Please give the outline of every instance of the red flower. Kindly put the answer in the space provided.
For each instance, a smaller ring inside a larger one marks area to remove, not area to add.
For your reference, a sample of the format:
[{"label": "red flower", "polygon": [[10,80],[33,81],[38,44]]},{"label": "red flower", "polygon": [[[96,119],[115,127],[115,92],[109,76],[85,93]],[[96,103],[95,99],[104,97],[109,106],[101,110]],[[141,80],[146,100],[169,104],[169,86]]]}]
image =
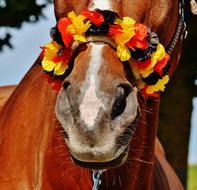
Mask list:
[{"label": "red flower", "polygon": [[59,53],[61,54],[53,58],[53,60],[55,63],[62,62],[62,65],[64,65],[68,64],[69,61],[71,56],[72,56],[72,50],[69,48],[67,48],[63,50],[61,51],[63,52]]},{"label": "red flower", "polygon": [[58,92],[60,91],[62,84],[63,81],[61,80],[56,80],[55,82],[54,80],[54,84],[52,89]]},{"label": "red flower", "polygon": [[42,77],[46,79],[47,79],[48,83],[52,85],[52,89],[58,92],[60,91],[62,84],[63,81],[58,79],[57,81],[57,79],[53,79],[49,74],[43,74]]},{"label": "red flower", "polygon": [[122,29],[120,25],[110,25],[109,31],[108,34],[110,36],[115,36],[119,34],[122,34],[123,33]]},{"label": "red flower", "polygon": [[147,49],[148,48],[148,44],[145,40],[141,41],[139,41],[136,37],[135,35],[127,44],[128,47],[131,48],[135,47],[141,49]]},{"label": "red flower", "polygon": [[148,48],[148,44],[146,40],[147,35],[148,33],[148,29],[145,25],[138,23],[139,24],[135,24],[135,33],[136,33],[134,37],[132,38],[131,39],[127,44],[128,47],[130,48],[135,47],[141,49],[146,49]]},{"label": "red flower", "polygon": [[62,39],[64,43],[65,46],[68,47],[72,41],[73,40],[73,36],[68,30],[67,32],[67,27],[72,23],[70,19],[69,18],[65,18],[65,17],[59,20],[57,25],[58,27],[59,32],[61,33]]},{"label": "red flower", "polygon": [[146,91],[146,90],[148,87],[147,83],[141,91],[143,96],[143,97],[147,99],[149,97],[156,97],[154,98],[159,97],[159,93],[155,93],[157,92],[151,94],[147,94]]},{"label": "red flower", "polygon": [[158,72],[160,75],[161,76],[163,76],[163,69],[167,64],[170,59],[170,55],[169,55],[166,53],[165,57],[160,61],[158,61],[154,67],[154,70]]},{"label": "red flower", "polygon": [[148,59],[144,61],[138,61],[137,64],[139,68],[139,69],[143,70],[149,67],[151,63],[151,59]]},{"label": "red flower", "polygon": [[43,74],[42,77],[48,80],[46,81],[50,84],[51,84],[55,81],[54,80],[49,74]]},{"label": "red flower", "polygon": [[141,41],[145,39],[146,39],[148,33],[148,29],[145,25],[138,23],[139,24],[135,24],[135,29],[136,35],[139,41]]},{"label": "red flower", "polygon": [[93,23],[97,26],[100,26],[101,23],[104,22],[104,18],[102,14],[101,14],[96,11],[94,11],[86,10],[82,12],[81,15],[85,16],[87,18]]}]

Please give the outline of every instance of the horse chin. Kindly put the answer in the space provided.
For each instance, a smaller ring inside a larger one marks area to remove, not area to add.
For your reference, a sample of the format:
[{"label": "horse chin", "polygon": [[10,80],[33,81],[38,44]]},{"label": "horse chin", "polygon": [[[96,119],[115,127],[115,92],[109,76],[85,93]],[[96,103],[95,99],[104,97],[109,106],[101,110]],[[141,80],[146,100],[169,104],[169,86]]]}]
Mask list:
[{"label": "horse chin", "polygon": [[129,145],[127,145],[123,152],[119,154],[119,156],[109,161],[105,162],[101,161],[100,162],[96,161],[98,162],[91,161],[89,162],[80,160],[76,158],[72,155],[71,156],[74,163],[79,166],[85,168],[93,170],[103,170],[115,168],[122,166],[126,161],[128,156],[129,149]]}]

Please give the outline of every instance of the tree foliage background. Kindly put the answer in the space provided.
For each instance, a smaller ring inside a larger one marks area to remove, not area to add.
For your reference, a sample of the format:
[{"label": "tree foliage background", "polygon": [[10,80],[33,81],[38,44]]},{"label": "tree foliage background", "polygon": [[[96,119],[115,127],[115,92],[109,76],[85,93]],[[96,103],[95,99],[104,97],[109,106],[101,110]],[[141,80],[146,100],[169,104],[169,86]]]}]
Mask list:
[{"label": "tree foliage background", "polygon": [[40,4],[38,0],[0,0],[0,29],[4,28],[6,31],[4,35],[5,36],[0,36],[0,51],[2,51],[3,46],[7,46],[11,48],[14,46],[11,43],[11,37],[12,37],[9,31],[10,28],[15,28],[19,29],[21,28],[23,23],[26,22],[32,23],[36,22],[40,19],[38,18],[44,17],[42,10],[50,3],[52,3],[52,0],[43,0]]},{"label": "tree foliage background", "polygon": [[159,139],[160,139],[165,150],[167,159],[173,167],[180,178],[185,187],[187,182],[188,151],[189,145],[189,141],[191,125],[191,116],[193,108],[192,105],[192,99],[197,96],[197,86],[194,84],[197,79],[197,53],[196,49],[197,37],[197,16],[194,16],[190,11],[190,2],[185,0],[185,19],[187,23],[187,28],[188,34],[187,38],[183,42],[183,50],[180,62],[174,74],[171,78],[170,83],[167,87],[161,98],[160,111],[159,125],[158,132]]}]

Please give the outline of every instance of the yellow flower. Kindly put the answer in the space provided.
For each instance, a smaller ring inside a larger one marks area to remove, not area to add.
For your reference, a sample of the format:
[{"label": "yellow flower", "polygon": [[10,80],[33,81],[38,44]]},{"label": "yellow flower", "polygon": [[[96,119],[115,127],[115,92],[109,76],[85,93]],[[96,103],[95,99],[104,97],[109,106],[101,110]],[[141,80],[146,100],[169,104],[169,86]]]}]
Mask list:
[{"label": "yellow flower", "polygon": [[144,79],[145,78],[148,77],[154,70],[154,66],[156,65],[158,61],[160,61],[164,58],[166,54],[165,49],[162,44],[159,43],[157,47],[156,53],[155,51],[151,56],[151,63],[149,67],[145,69],[140,69],[140,73]]},{"label": "yellow flower", "polygon": [[86,17],[82,15],[77,16],[74,11],[72,11],[68,13],[68,19],[69,17],[72,21],[72,24],[69,25],[67,29],[72,35],[73,33],[74,39],[74,40],[81,41],[81,42],[85,42],[87,41],[85,37],[85,33],[89,28],[91,26],[90,21],[87,21],[85,24],[84,19],[85,21]]},{"label": "yellow flower", "polygon": [[48,72],[52,72],[54,69],[54,73],[57,75],[62,75],[64,73],[68,66],[67,65],[60,56],[57,55],[58,51],[62,48],[62,46],[58,44],[54,41],[53,41],[45,46],[44,47],[44,57],[42,61],[42,66],[44,70]]},{"label": "yellow flower", "polygon": [[140,69],[140,73],[143,78],[145,78],[149,76],[154,70],[155,69],[152,68],[148,69]]},{"label": "yellow flower", "polygon": [[131,56],[131,54],[129,48],[128,48],[124,45],[118,45],[117,48],[117,54],[121,61],[124,61],[122,62],[129,60]]},{"label": "yellow flower", "polygon": [[137,22],[135,20],[129,17],[123,17],[122,21],[121,19],[117,19],[115,20],[115,24],[117,24],[121,25],[122,29],[125,30],[133,29],[134,28],[134,24]]},{"label": "yellow flower", "polygon": [[151,56],[151,63],[148,69],[153,68],[156,64],[157,62],[162,60],[165,56],[166,55],[165,50],[165,49],[162,44],[159,43],[157,47],[156,53],[155,51]]},{"label": "yellow flower", "polygon": [[135,25],[135,20],[132,20],[134,19],[128,17],[124,17],[123,20],[117,19],[116,18],[115,24],[119,24],[122,28],[122,34],[116,34],[114,38],[117,44],[117,54],[119,57],[121,61],[126,61],[130,59],[131,55],[129,48],[127,48],[125,44],[135,35],[135,30],[134,23]]},{"label": "yellow flower", "polygon": [[54,69],[54,73],[57,75],[62,75],[66,72],[64,71],[69,67],[66,65],[64,65],[60,62],[58,62]]},{"label": "yellow flower", "polygon": [[122,34],[119,34],[114,37],[115,40],[118,45],[123,45],[127,43],[135,34],[135,28],[134,26],[135,22],[132,18],[126,17],[125,17],[122,19],[124,20],[116,19],[115,24],[120,24],[120,25],[122,28]]},{"label": "yellow flower", "polygon": [[165,76],[161,79],[154,85],[148,86],[146,90],[146,93],[149,94],[153,94],[154,92],[163,91],[164,91],[165,87],[165,86],[168,82],[169,80],[169,76],[167,75]]}]

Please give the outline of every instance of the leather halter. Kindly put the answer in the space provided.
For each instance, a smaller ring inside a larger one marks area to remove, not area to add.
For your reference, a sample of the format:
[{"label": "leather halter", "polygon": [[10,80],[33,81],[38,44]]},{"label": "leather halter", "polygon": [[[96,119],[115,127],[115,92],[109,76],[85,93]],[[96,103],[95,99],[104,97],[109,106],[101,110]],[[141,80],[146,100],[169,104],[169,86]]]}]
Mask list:
[{"label": "leather halter", "polygon": [[170,55],[171,55],[179,39],[181,39],[182,40],[186,38],[188,33],[186,29],[186,24],[184,16],[184,4],[185,6],[184,0],[179,0],[179,20],[177,24],[176,30],[173,36],[173,37],[169,43],[166,49],[166,52]]}]

